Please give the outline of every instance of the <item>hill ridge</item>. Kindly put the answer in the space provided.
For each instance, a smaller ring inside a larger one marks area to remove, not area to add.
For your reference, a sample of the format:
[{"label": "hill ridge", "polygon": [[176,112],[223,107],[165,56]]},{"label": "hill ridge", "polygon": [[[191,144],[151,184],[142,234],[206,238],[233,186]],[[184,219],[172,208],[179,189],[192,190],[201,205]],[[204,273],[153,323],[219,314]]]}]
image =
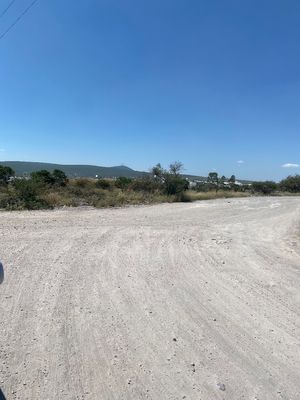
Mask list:
[{"label": "hill ridge", "polygon": [[[59,169],[65,172],[69,178],[77,178],[81,177],[86,178],[95,178],[96,176],[106,178],[126,177],[131,178],[135,178],[142,177],[148,174],[148,172],[135,170],[125,165],[113,166],[109,167],[84,164],[62,164],[41,162],[19,161],[0,161],[0,165],[9,166],[14,170],[17,176],[27,176],[36,171],[43,169],[49,170],[51,172],[55,169]],[[182,176],[191,180],[205,180],[206,177],[198,175],[187,174],[183,173]],[[239,182],[248,183],[253,181],[239,179]]]},{"label": "hill ridge", "polygon": [[89,177],[89,178],[98,176],[99,177],[112,178],[121,176],[132,177],[132,178],[144,176],[147,172],[136,171],[126,166],[117,166],[107,167],[94,165],[82,164],[61,164],[41,162],[15,161],[0,161],[1,166],[2,165],[11,167],[15,172],[17,176],[21,176],[28,175],[35,171],[43,169],[49,170],[50,172],[55,169],[59,169],[63,171],[70,177]]}]

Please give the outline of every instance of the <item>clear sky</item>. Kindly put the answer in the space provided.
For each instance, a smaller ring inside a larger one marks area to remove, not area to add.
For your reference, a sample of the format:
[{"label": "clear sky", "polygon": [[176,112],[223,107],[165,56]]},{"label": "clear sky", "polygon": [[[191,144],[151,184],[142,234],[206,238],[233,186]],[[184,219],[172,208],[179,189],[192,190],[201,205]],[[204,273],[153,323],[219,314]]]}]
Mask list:
[{"label": "clear sky", "polygon": [[[263,179],[279,179],[289,174],[300,173],[300,168],[282,167],[283,164],[300,164],[300,1],[286,0],[89,0],[40,0],[0,42],[0,160],[41,161],[63,163],[84,163],[108,166],[124,164],[135,169],[144,170],[159,162],[166,166],[172,161],[179,160],[185,164],[185,172],[204,175],[213,170],[226,175],[236,174],[240,178]],[[4,16],[0,17],[0,35],[29,4],[32,0],[16,0]],[[0,0],[0,15],[10,1]]]}]

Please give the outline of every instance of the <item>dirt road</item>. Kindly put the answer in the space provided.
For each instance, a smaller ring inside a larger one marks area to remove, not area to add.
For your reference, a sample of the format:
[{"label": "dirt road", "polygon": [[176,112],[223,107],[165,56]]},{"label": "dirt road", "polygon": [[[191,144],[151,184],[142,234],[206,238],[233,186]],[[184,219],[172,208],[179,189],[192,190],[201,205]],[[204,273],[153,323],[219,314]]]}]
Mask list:
[{"label": "dirt road", "polygon": [[300,400],[299,304],[300,260],[299,242],[300,198],[259,198],[212,201],[188,204],[173,204],[110,210],[81,209],[40,212],[0,213],[0,257],[5,269],[5,278],[0,288],[0,385],[7,400],[97,399],[110,400],[132,399],[249,400]]}]

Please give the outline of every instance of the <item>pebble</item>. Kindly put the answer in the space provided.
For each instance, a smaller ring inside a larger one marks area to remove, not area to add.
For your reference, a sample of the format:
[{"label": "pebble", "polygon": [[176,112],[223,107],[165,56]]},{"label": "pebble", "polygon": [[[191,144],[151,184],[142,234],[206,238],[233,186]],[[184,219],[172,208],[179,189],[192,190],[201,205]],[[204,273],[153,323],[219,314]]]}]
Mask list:
[{"label": "pebble", "polygon": [[221,383],[218,383],[217,385],[221,391],[225,391],[226,389],[225,384]]}]

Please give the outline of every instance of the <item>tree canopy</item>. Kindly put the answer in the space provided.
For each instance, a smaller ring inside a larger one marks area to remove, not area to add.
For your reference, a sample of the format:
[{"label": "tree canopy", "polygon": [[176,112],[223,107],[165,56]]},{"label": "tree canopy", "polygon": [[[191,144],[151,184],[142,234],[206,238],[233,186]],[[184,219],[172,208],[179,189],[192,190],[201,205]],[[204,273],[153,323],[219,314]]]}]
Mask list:
[{"label": "tree canopy", "polygon": [[7,166],[0,165],[0,182],[2,182],[6,183],[10,180],[8,179],[16,174],[15,173],[13,169],[11,167]]}]

